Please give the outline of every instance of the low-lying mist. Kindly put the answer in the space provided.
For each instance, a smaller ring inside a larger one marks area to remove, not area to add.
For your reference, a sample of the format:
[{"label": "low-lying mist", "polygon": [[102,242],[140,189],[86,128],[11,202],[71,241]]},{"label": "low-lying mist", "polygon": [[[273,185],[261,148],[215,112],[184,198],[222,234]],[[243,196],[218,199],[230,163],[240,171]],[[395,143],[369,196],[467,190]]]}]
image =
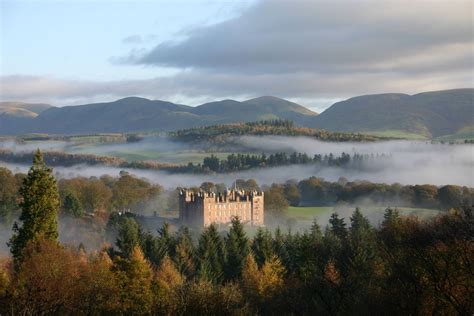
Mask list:
[{"label": "low-lying mist", "polygon": [[[351,154],[385,154],[385,159],[370,159],[364,162],[363,167],[357,169],[334,167],[322,167],[314,164],[285,166],[270,168],[255,169],[225,174],[173,174],[162,171],[124,169],[130,173],[142,177],[168,188],[200,185],[204,180],[231,185],[237,179],[255,179],[260,184],[282,183],[289,179],[301,180],[313,176],[321,177],[329,181],[336,181],[343,176],[350,181],[359,180],[366,180],[379,183],[426,184],[442,185],[451,184],[474,187],[474,144],[445,145],[419,141],[391,141],[362,143],[340,142],[323,142],[306,137],[254,136],[244,136],[233,139],[232,143],[249,151],[262,152],[303,152],[311,155],[332,153],[337,156],[343,152]],[[110,151],[126,150],[130,152],[147,150],[158,152],[183,150],[187,147],[182,143],[174,142],[165,137],[149,137],[137,143],[115,144],[88,146],[88,152],[99,154]],[[81,165],[70,167],[54,167],[57,177],[96,176],[106,175],[118,176],[122,168]],[[35,146],[45,149],[52,148],[69,148],[62,142],[47,142],[41,147],[35,142]],[[24,165],[6,164],[0,162],[0,164],[14,170],[25,172],[29,166]],[[15,150],[25,150],[33,145],[29,144],[24,146],[18,145]],[[7,147],[11,144],[2,143]]]}]

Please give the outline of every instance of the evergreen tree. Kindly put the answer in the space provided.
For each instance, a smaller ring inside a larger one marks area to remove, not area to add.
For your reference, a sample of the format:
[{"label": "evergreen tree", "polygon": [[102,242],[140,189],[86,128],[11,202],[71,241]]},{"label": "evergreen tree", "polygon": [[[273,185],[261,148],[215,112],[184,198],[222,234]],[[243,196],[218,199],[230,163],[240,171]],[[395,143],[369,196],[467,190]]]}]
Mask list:
[{"label": "evergreen tree", "polygon": [[400,218],[399,213],[397,209],[387,208],[385,211],[384,216],[384,220],[382,223],[382,227],[389,227],[389,226],[398,222]]},{"label": "evergreen tree", "polygon": [[213,223],[208,227],[207,227],[201,235],[199,242],[199,247],[198,252],[200,261],[199,274],[201,280],[203,280],[215,283],[219,283],[222,281],[224,265],[225,265],[225,248],[222,239],[218,233],[217,228]]},{"label": "evergreen tree", "polygon": [[140,228],[137,222],[132,218],[126,217],[128,218],[123,218],[120,222],[118,232],[118,238],[117,236],[116,244],[120,251],[122,257],[126,258],[130,257],[135,247],[140,246],[141,236]]},{"label": "evergreen tree", "polygon": [[226,239],[226,244],[227,258],[226,267],[225,271],[227,279],[231,280],[240,277],[245,260],[249,252],[249,241],[244,231],[243,226],[237,216],[232,219],[232,225]]},{"label": "evergreen tree", "polygon": [[259,266],[262,266],[266,260],[270,258],[274,253],[271,234],[267,229],[258,228],[257,233],[254,238],[251,246],[255,259]]},{"label": "evergreen tree", "polygon": [[34,157],[32,166],[23,182],[20,192],[22,199],[20,206],[22,210],[20,220],[23,224],[20,228],[16,222],[13,227],[14,233],[9,243],[10,248],[16,263],[21,259],[23,250],[30,241],[34,241],[39,238],[56,241],[58,238],[58,229],[57,216],[60,203],[58,191],[55,178],[52,174],[52,169],[46,166],[41,153],[38,149]]},{"label": "evergreen tree", "polygon": [[177,239],[174,260],[176,267],[181,274],[185,275],[188,279],[192,278],[195,274],[196,270],[195,259],[195,248],[192,241],[188,228],[182,225],[177,234]]},{"label": "evergreen tree", "polygon": [[333,213],[330,218],[329,220],[331,232],[336,236],[342,239],[345,239],[347,235],[346,223],[344,222],[344,218],[339,218],[339,216],[337,213]]},{"label": "evergreen tree", "polygon": [[77,198],[75,194],[68,192],[64,199],[63,208],[65,212],[66,213],[75,217],[81,217],[83,214],[83,209],[78,198]]}]

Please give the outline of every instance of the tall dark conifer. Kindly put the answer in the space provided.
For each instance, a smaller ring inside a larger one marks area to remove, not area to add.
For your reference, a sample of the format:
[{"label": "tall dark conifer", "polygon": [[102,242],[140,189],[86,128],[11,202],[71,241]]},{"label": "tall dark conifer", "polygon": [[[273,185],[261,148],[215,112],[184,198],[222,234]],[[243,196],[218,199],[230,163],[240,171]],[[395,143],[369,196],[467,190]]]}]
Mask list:
[{"label": "tall dark conifer", "polygon": [[13,227],[14,233],[10,240],[9,245],[15,261],[21,260],[23,250],[29,242],[39,239],[54,240],[58,240],[58,224],[57,219],[60,202],[58,190],[55,178],[52,174],[52,169],[46,166],[39,148],[34,157],[32,166],[23,182],[20,192],[22,199],[20,206],[22,210],[20,220],[22,224],[20,228],[16,222]]},{"label": "tall dark conifer", "polygon": [[213,223],[205,229],[200,238],[198,252],[200,261],[199,270],[199,275],[200,279],[215,283],[220,283],[224,275],[223,271],[225,263],[225,247],[222,239],[218,233],[217,228]]},{"label": "tall dark conifer", "polygon": [[246,258],[249,253],[249,240],[244,231],[243,226],[239,219],[237,217],[232,219],[232,225],[225,241],[227,253],[227,259],[225,273],[227,279],[234,279],[241,276],[243,266],[245,262]]}]

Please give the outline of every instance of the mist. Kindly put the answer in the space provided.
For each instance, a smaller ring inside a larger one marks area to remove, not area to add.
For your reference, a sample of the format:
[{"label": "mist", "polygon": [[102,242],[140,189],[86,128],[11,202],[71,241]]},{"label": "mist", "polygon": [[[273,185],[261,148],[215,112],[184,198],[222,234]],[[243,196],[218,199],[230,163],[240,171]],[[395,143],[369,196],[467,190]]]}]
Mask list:
[{"label": "mist", "polygon": [[[169,173],[164,171],[129,169],[104,166],[77,165],[70,167],[55,167],[54,170],[58,178],[86,177],[106,175],[119,176],[119,172],[123,170],[168,188],[197,186],[206,181],[231,185],[237,179],[255,179],[260,184],[282,183],[289,179],[301,180],[312,176],[321,177],[328,181],[336,181],[343,176],[350,181],[363,180],[379,183],[398,183],[406,185],[423,184],[445,185],[449,184],[474,187],[474,144],[445,145],[421,141],[412,141],[356,142],[323,142],[308,137],[256,136],[235,137],[229,145],[244,148],[249,152],[301,152],[309,155],[333,153],[336,157],[343,152],[351,154],[385,154],[385,159],[370,159],[365,161],[361,168],[324,167],[316,164],[283,166],[278,167],[254,169],[224,174],[189,174]],[[188,145],[159,136],[150,136],[139,142],[120,144],[102,144],[84,147],[84,152],[95,154],[102,154],[121,151],[129,153],[148,151],[159,154],[167,151],[172,158],[174,152],[185,150],[192,150]],[[18,151],[31,151],[38,147],[45,150],[51,149],[69,151],[72,147],[66,142],[34,142],[34,144],[12,144],[12,142],[4,142],[0,145]],[[5,166],[15,172],[26,172],[29,166],[16,164],[8,164],[0,162],[0,166]]]}]

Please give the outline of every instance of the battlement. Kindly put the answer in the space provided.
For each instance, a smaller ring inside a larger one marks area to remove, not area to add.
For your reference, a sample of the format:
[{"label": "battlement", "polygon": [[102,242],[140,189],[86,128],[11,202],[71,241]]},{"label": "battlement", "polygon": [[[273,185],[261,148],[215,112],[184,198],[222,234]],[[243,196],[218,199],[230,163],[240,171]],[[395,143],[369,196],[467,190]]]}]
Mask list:
[{"label": "battlement", "polygon": [[204,226],[208,226],[212,223],[221,224],[225,224],[229,223],[233,217],[238,217],[243,223],[247,223],[253,225],[264,225],[264,193],[259,191],[227,190],[222,193],[218,193],[202,191],[195,192],[187,189],[181,189],[179,193],[179,209],[180,219],[183,224]]}]

